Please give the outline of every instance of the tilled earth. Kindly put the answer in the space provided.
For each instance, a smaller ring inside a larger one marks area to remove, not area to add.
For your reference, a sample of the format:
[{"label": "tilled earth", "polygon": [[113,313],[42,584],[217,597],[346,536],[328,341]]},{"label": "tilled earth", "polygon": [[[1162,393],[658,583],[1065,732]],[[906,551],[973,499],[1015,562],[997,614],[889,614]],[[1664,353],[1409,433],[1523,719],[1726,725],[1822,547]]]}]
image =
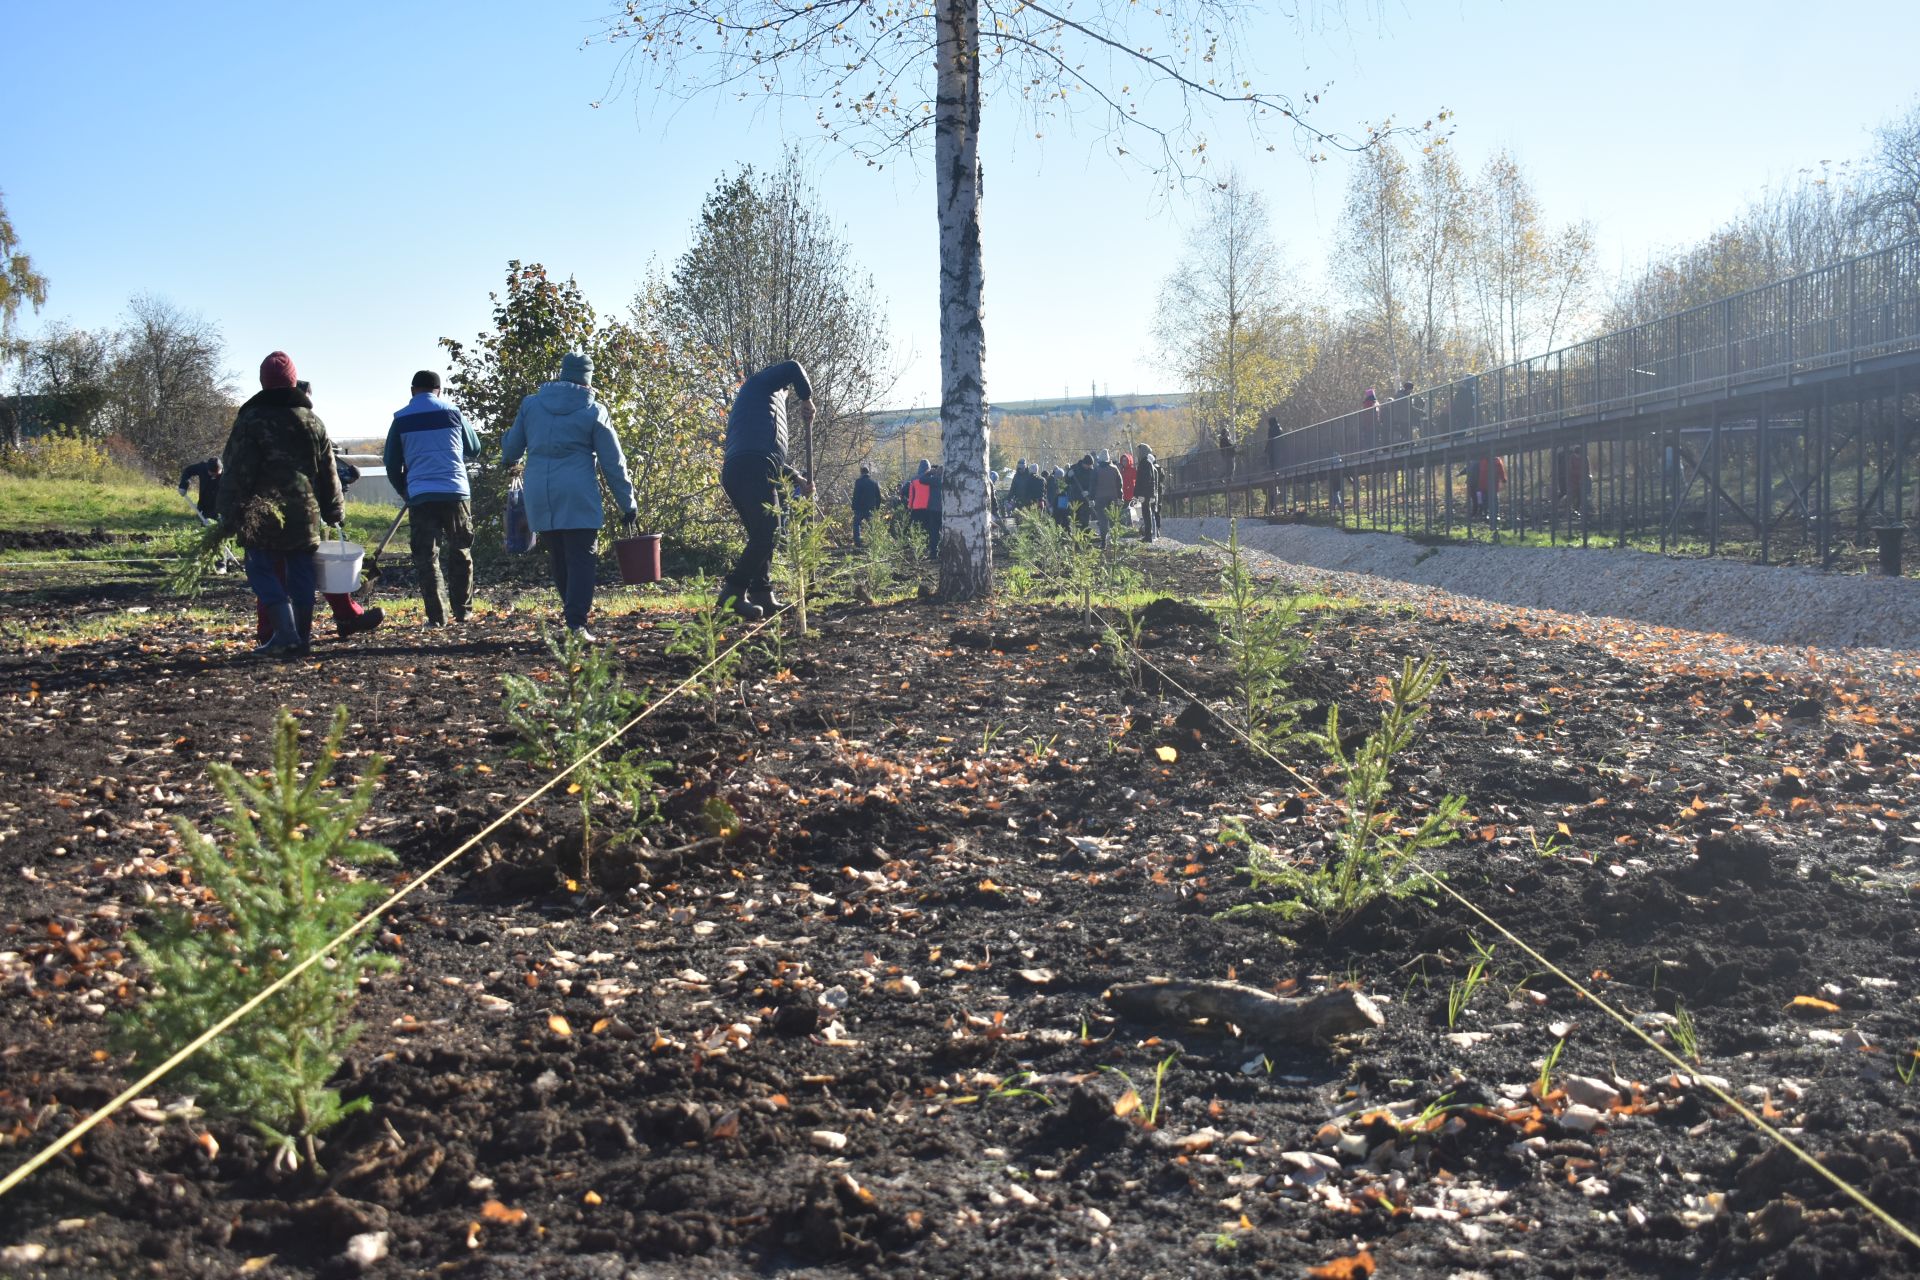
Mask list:
[{"label": "tilled earth", "polygon": [[[1448,899],[1384,901],[1334,928],[1224,911],[1261,901],[1218,832],[1229,817],[1302,866],[1324,856],[1339,813],[1321,754],[1289,747],[1293,775],[1248,751],[1181,691],[1225,703],[1224,657],[1208,616],[1180,599],[1210,588],[1213,569],[1199,557],[1156,557],[1141,646],[1156,668],[1138,689],[1071,610],[1045,605],[834,607],[713,705],[675,699],[631,737],[664,762],[662,817],[636,849],[600,852],[583,884],[573,802],[559,797],[516,818],[394,912],[381,937],[401,967],[369,982],[359,1009],[367,1027],[338,1084],[373,1107],[324,1136],[325,1173],[274,1171],[244,1121],[202,1114],[165,1083],[6,1198],[0,1272],[21,1276],[1121,1275],[1607,1276],[1920,1276],[1920,1255],[1705,1091],[1707,1077],[1744,1099],[1900,1220],[1920,1225],[1920,1092],[1903,1084],[1919,1031],[1919,707],[1910,684],[1845,667],[1727,673],[1527,618],[1505,624],[1374,606],[1317,613],[1296,693],[1356,731],[1378,720],[1380,681],[1407,656],[1442,655],[1451,674],[1394,778],[1403,819],[1456,792],[1471,812],[1461,840],[1430,859],[1452,886],[1665,1041],[1697,1027],[1698,1067],[1681,1073]],[[352,757],[392,760],[367,828],[415,874],[482,828],[545,775],[510,756],[499,677],[552,667],[530,614],[496,611],[453,633],[387,629],[284,667],[247,660],[238,600],[230,635],[168,628],[0,657],[0,1011],[0,1167],[12,1168],[127,1083],[105,1021],[144,996],[121,936],[166,902],[195,903],[171,818],[209,829],[218,810],[205,761],[264,765],[268,729],[283,704],[320,730],[335,703],[350,708]],[[1256,1042],[1232,1028],[1119,1016],[1103,993],[1152,976],[1229,979],[1286,995],[1357,986],[1385,1013],[1384,1028],[1324,1045]],[[665,689],[687,672],[656,613],[605,626],[632,686]],[[732,836],[711,835],[716,796],[738,815]],[[1493,953],[1463,1009],[1459,992],[1482,947]]]}]

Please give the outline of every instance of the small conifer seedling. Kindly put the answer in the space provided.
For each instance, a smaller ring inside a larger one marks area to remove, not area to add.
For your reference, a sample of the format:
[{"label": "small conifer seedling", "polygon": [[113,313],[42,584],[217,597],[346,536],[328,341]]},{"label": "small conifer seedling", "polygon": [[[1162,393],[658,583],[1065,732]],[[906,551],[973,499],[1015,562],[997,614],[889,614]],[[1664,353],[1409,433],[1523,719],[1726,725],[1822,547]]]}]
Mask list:
[{"label": "small conifer seedling", "polygon": [[[151,1066],[255,995],[348,928],[385,889],[377,883],[352,878],[334,867],[391,864],[395,856],[383,846],[354,838],[353,832],[372,800],[384,761],[373,757],[349,792],[329,786],[348,719],[341,706],[313,767],[301,778],[298,721],[283,709],[275,727],[272,771],[255,779],[223,763],[210,764],[213,781],[230,808],[219,820],[225,838],[212,840],[176,818],[192,872],[211,900],[209,912],[172,911],[130,939],[133,952],[149,968],[153,996],[117,1022],[117,1034],[143,1066]],[[186,1062],[180,1079],[210,1107],[247,1121],[276,1146],[276,1162],[296,1163],[296,1142],[317,1169],[315,1136],[349,1114],[369,1108],[365,1097],[345,1102],[328,1084],[361,1029],[348,1020],[362,978],[396,963],[370,949],[362,932]]]},{"label": "small conifer seedling", "polygon": [[642,699],[626,688],[609,652],[568,633],[562,639],[545,632],[542,637],[558,669],[553,678],[543,681],[513,673],[502,678],[507,692],[502,711],[522,740],[514,754],[544,767],[558,768],[577,763],[568,789],[578,803],[582,826],[580,858],[582,878],[591,882],[595,807],[607,797],[631,814],[635,828],[655,815],[655,775],[667,766],[662,762],[645,760],[640,752],[605,743],[627,722]]}]

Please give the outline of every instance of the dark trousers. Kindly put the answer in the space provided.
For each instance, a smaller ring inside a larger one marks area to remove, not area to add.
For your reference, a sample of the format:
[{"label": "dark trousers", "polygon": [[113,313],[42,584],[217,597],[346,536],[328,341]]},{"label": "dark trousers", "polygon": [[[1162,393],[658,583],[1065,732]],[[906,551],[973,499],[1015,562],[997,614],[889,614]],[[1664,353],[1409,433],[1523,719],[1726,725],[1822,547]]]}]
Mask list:
[{"label": "dark trousers", "polygon": [[857,549],[864,546],[862,535],[865,524],[872,519],[875,513],[870,510],[862,510],[856,509],[853,513],[852,531],[853,535],[853,544]]},{"label": "dark trousers", "polygon": [[571,630],[585,627],[592,606],[595,587],[595,545],[599,529],[544,530],[540,535],[542,542],[548,547],[554,584],[562,600],[565,625]]},{"label": "dark trousers", "polygon": [[770,454],[750,454],[726,458],[721,475],[722,487],[744,526],[746,539],[741,555],[723,581],[723,596],[744,599],[748,593],[761,595],[771,591],[770,572],[778,526],[778,515],[775,507],[777,479],[781,473],[780,462]]},{"label": "dark trousers", "polygon": [[929,509],[925,514],[925,527],[928,544],[926,558],[930,560],[938,560],[942,518],[942,512],[937,509]]},{"label": "dark trousers", "polygon": [[411,559],[417,574],[428,621],[437,625],[444,621],[449,604],[455,620],[464,620],[471,608],[473,564],[471,549],[474,537],[468,501],[451,497],[443,499],[425,499],[411,504],[408,515]]}]

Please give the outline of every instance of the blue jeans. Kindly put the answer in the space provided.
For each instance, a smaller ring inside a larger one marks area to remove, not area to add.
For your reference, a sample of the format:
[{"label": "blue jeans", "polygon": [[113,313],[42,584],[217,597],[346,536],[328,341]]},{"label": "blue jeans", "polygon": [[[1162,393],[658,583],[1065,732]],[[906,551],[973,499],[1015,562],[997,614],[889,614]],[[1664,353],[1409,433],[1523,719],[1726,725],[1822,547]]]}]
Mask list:
[{"label": "blue jeans", "polygon": [[[311,636],[316,584],[315,560],[313,550],[278,552],[249,549],[245,553],[245,570],[248,584],[262,605],[270,611],[291,603],[298,635],[292,636],[274,635],[272,642],[286,644],[307,642]],[[277,565],[284,563],[286,579],[284,585],[276,572]]]},{"label": "blue jeans", "polygon": [[852,530],[854,547],[860,549],[863,545],[863,530],[866,523],[873,518],[873,512],[867,511],[855,510],[853,514]]},{"label": "blue jeans", "polygon": [[597,528],[542,531],[540,537],[549,550],[553,582],[562,600],[565,624],[571,631],[585,627],[591,610],[595,592],[595,545],[599,532]]}]

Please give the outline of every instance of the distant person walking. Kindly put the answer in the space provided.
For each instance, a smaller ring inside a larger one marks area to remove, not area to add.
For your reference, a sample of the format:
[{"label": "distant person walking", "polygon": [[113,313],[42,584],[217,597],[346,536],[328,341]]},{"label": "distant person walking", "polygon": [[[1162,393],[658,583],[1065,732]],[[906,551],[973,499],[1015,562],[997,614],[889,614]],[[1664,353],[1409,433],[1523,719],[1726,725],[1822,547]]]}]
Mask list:
[{"label": "distant person walking", "polygon": [[862,463],[852,491],[853,533],[853,543],[856,548],[863,548],[863,528],[877,513],[881,505],[881,493],[878,483],[872,478],[870,464]]},{"label": "distant person walking", "polygon": [[1135,453],[1135,491],[1140,500],[1143,541],[1151,543],[1160,527],[1161,513],[1160,503],[1161,479],[1160,467],[1150,446],[1144,441],[1137,446]]},{"label": "distant person walking", "polygon": [[274,351],[263,360],[259,372],[260,390],[240,407],[224,452],[218,508],[221,531],[236,537],[245,550],[246,579],[269,618],[273,632],[254,652],[265,657],[297,657],[309,652],[316,582],[314,557],[324,525],[338,525],[344,520],[344,497],[324,424],[314,412],[309,393],[298,385],[294,361],[284,352]]},{"label": "distant person walking", "polygon": [[196,507],[203,519],[211,522],[218,512],[218,498],[222,475],[222,461],[218,456],[184,467],[179,478],[178,490],[181,496],[187,496],[189,482],[198,480]]},{"label": "distant person walking", "polygon": [[446,626],[449,607],[454,622],[465,622],[473,604],[473,531],[467,463],[479,455],[482,443],[459,409],[440,396],[441,380],[436,372],[422,369],[413,375],[409,402],[394,414],[384,446],[384,460],[388,478],[408,510],[411,557],[420,585],[428,627]]},{"label": "distant person walking", "polygon": [[1124,486],[1121,470],[1111,461],[1109,451],[1101,450],[1092,473],[1091,486],[1093,513],[1101,547],[1105,549],[1110,545],[1114,513],[1123,498]]},{"label": "distant person walking", "polygon": [[944,463],[935,463],[929,468],[924,481],[928,487],[928,503],[925,514],[928,541],[926,559],[930,561],[938,560],[943,513]]},{"label": "distant person walking", "polygon": [[723,581],[719,600],[749,620],[758,620],[781,606],[773,594],[770,575],[779,519],[776,506],[780,481],[787,478],[802,497],[812,492],[811,481],[788,465],[787,403],[789,390],[797,397],[803,425],[813,420],[812,388],[804,369],[797,361],[785,360],[760,370],[743,380],[729,414],[723,453],[721,485],[742,522],[747,539],[741,555]]},{"label": "distant person walking", "polygon": [[567,630],[589,643],[597,639],[587,628],[595,590],[595,543],[604,520],[600,481],[603,477],[620,508],[623,529],[637,528],[638,515],[624,452],[610,425],[609,414],[592,392],[592,361],[582,353],[570,353],[563,358],[558,376],[524,399],[503,443],[502,463],[509,466],[525,456],[523,487],[529,525],[536,534],[546,535],[555,587],[562,601]]}]

